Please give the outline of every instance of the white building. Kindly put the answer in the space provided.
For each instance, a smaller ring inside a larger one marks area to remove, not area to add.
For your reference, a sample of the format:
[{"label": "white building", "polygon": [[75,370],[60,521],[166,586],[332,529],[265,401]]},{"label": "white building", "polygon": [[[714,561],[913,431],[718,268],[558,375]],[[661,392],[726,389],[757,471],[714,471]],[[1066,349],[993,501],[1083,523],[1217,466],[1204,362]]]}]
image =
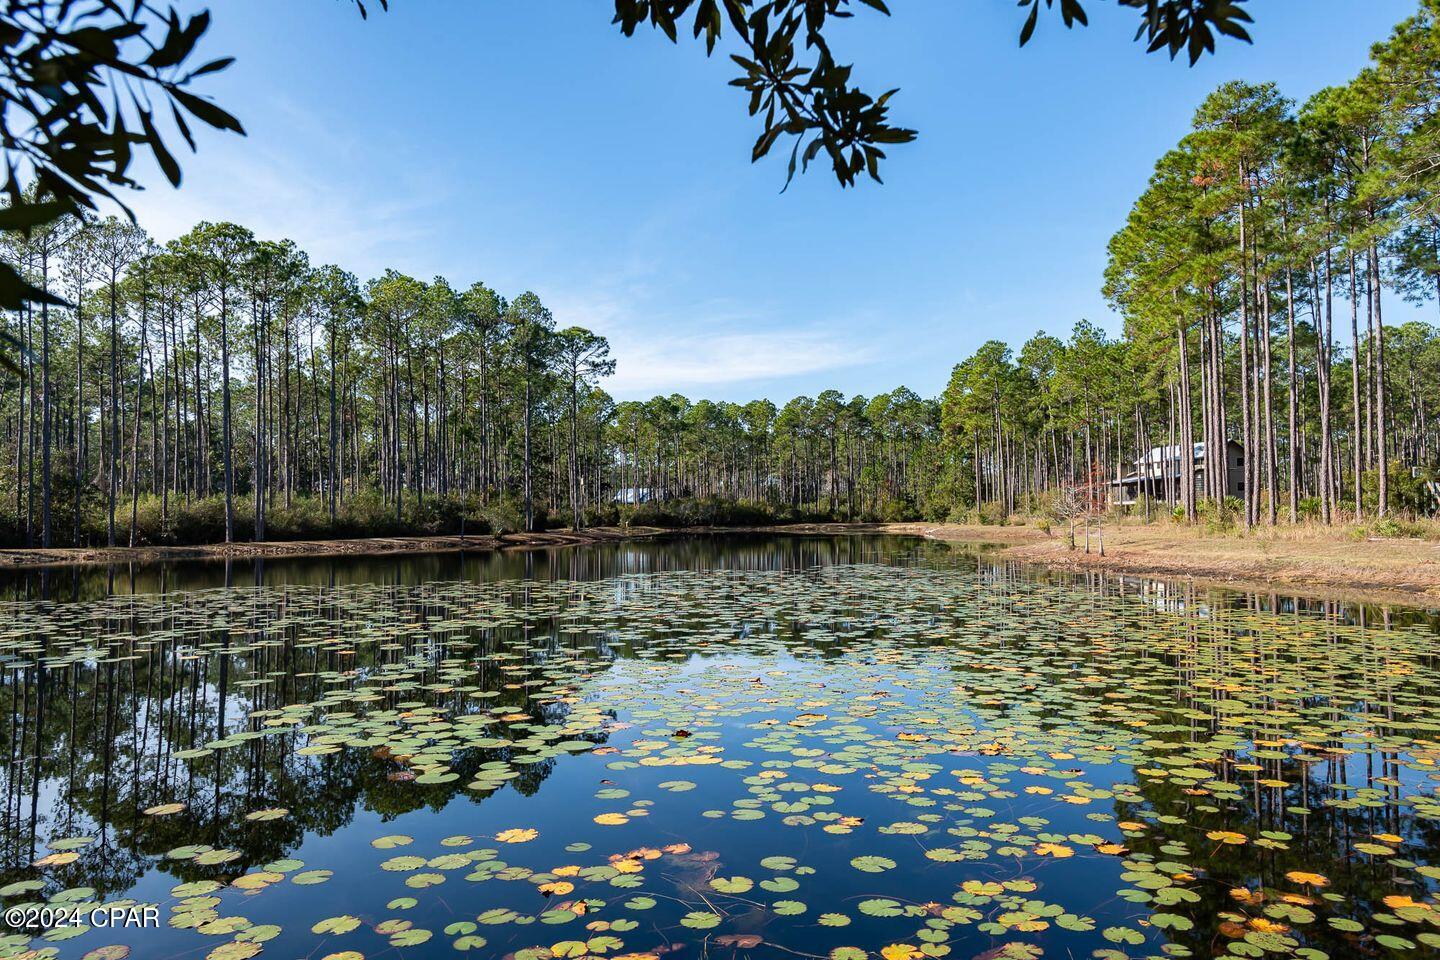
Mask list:
[{"label": "white building", "polygon": [[[1132,505],[1143,495],[1155,501],[1165,501],[1173,497],[1178,500],[1183,469],[1183,446],[1153,447],[1139,462],[1127,463],[1127,473],[1111,482],[1111,502],[1118,505]],[[1242,445],[1230,439],[1225,446],[1225,496],[1241,498],[1244,493],[1245,472]],[[1206,465],[1205,444],[1202,440],[1193,445],[1194,480],[1197,492],[1204,489]]]},{"label": "white building", "polygon": [[651,488],[631,487],[616,489],[613,499],[615,503],[636,505],[637,504],[649,503],[657,499],[655,492]]}]

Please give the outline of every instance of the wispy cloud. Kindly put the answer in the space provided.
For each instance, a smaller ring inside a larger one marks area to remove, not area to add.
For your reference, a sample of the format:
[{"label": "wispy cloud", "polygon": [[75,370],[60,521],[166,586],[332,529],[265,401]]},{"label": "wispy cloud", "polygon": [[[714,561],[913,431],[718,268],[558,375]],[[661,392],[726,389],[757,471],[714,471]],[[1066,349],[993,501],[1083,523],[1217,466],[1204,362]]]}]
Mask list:
[{"label": "wispy cloud", "polygon": [[[454,217],[454,198],[444,191],[454,178],[427,161],[385,163],[377,173],[372,146],[350,141],[292,104],[276,104],[263,129],[243,141],[208,140],[201,148],[203,161],[187,165],[184,189],[171,191],[158,177],[147,178],[155,186],[132,199],[141,223],[162,242],[183,233],[202,220],[234,220],[264,238],[292,238],[318,263],[335,261],[366,279],[391,266],[425,278],[461,263],[453,282],[467,284],[466,264],[482,265],[488,277],[497,251],[521,279],[511,295],[533,282],[561,326],[582,325],[608,336],[618,370],[604,385],[615,396],[628,400],[679,391],[698,396],[732,396],[750,390],[777,398],[807,391],[806,377],[874,362],[878,355],[865,333],[875,326],[858,318],[796,316],[761,296],[741,301],[712,292],[724,288],[697,260],[656,258],[678,236],[693,236],[701,217],[685,199],[639,210],[633,219],[613,226],[604,245],[532,251],[514,263],[513,251],[494,250],[466,219]],[[305,142],[305,150],[295,150],[294,137]]]},{"label": "wispy cloud", "polygon": [[[375,164],[360,162],[366,154],[362,145],[327,132],[322,118],[309,115],[292,104],[275,104],[265,119],[271,128],[243,139],[207,137],[198,155],[186,164],[183,188],[173,190],[158,176],[143,176],[150,188],[125,198],[147,230],[161,242],[180,235],[202,220],[229,220],[243,224],[264,239],[292,238],[317,262],[336,262],[364,277],[396,264],[408,249],[433,249],[435,212],[445,204],[444,176],[430,175],[408,163],[393,163],[393,174],[376,184]],[[304,140],[305,150],[296,149],[292,139]]]},{"label": "wispy cloud", "polygon": [[616,338],[613,352],[617,360],[617,372],[606,384],[607,389],[619,397],[647,396],[698,387],[781,380],[865,363],[871,359],[870,351],[837,341],[832,334],[803,331],[764,331],[715,335],[637,336],[628,334]]},{"label": "wispy cloud", "polygon": [[656,288],[655,281],[640,274],[623,272],[582,291],[551,291],[547,297],[560,325],[583,325],[608,337],[617,372],[603,386],[620,399],[648,398],[658,393],[686,392],[705,397],[708,389],[733,397],[735,391],[721,388],[754,384],[758,391],[779,397],[789,391],[802,392],[801,381],[812,374],[869,364],[880,358],[874,346],[856,335],[870,325],[828,321],[823,326],[810,320],[785,317],[771,304],[760,301],[741,304],[722,298],[677,303],[671,283]]}]

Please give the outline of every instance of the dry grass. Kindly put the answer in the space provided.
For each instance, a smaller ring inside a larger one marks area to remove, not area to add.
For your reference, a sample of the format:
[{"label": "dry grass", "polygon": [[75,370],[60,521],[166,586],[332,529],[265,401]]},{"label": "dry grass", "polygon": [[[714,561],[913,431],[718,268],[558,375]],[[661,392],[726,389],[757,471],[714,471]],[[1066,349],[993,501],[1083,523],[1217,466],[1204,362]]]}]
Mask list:
[{"label": "dry grass", "polygon": [[1167,523],[1144,524],[1130,523],[1108,524],[1104,527],[1105,556],[1099,556],[1096,538],[1092,538],[1092,553],[1070,549],[1063,531],[1036,528],[908,524],[891,526],[894,532],[918,533],[939,540],[995,543],[1003,546],[1003,557],[1063,567],[1092,567],[1146,575],[1186,577],[1263,588],[1283,587],[1294,592],[1352,596],[1423,605],[1440,604],[1440,533],[1432,521],[1427,529],[1433,536],[1375,537],[1373,524],[1326,528],[1314,523],[1245,532],[1221,532]]},{"label": "dry grass", "polygon": [[1147,523],[1142,518],[1128,518],[1107,521],[1107,529],[1178,531],[1204,539],[1315,542],[1333,543],[1340,541],[1356,542],[1373,539],[1390,540],[1414,539],[1440,542],[1440,519],[1434,518],[1345,521],[1327,526],[1317,520],[1303,520],[1293,524],[1282,519],[1276,526],[1270,527],[1263,524],[1248,531],[1237,525],[1218,530],[1201,524],[1193,527],[1162,520]]}]

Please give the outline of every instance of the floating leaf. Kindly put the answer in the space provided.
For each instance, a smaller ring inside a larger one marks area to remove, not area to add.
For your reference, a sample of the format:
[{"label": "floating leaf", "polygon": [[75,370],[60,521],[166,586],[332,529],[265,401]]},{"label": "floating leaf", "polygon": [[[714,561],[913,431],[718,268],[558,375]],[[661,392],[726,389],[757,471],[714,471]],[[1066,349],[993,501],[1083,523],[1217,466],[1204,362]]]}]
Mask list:
[{"label": "floating leaf", "polygon": [[893,869],[897,866],[895,861],[882,856],[866,855],[853,858],[850,862],[852,867],[863,872],[878,873]]},{"label": "floating leaf", "polygon": [[359,918],[348,915],[342,915],[319,921],[311,927],[311,932],[317,934],[333,934],[337,935],[347,933],[359,927],[360,923]]}]

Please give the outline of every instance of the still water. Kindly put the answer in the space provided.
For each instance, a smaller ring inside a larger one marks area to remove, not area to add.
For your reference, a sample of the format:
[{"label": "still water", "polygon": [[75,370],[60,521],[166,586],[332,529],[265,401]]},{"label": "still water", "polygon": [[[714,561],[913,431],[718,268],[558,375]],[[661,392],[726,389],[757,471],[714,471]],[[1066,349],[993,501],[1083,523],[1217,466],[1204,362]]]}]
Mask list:
[{"label": "still water", "polygon": [[0,893],[7,907],[0,956],[195,958],[768,958],[1303,957],[1440,956],[1440,683],[1440,628],[1430,615],[1105,577],[1079,580],[997,562],[978,552],[907,539],[734,537],[629,543],[517,553],[25,572],[0,578]]}]

